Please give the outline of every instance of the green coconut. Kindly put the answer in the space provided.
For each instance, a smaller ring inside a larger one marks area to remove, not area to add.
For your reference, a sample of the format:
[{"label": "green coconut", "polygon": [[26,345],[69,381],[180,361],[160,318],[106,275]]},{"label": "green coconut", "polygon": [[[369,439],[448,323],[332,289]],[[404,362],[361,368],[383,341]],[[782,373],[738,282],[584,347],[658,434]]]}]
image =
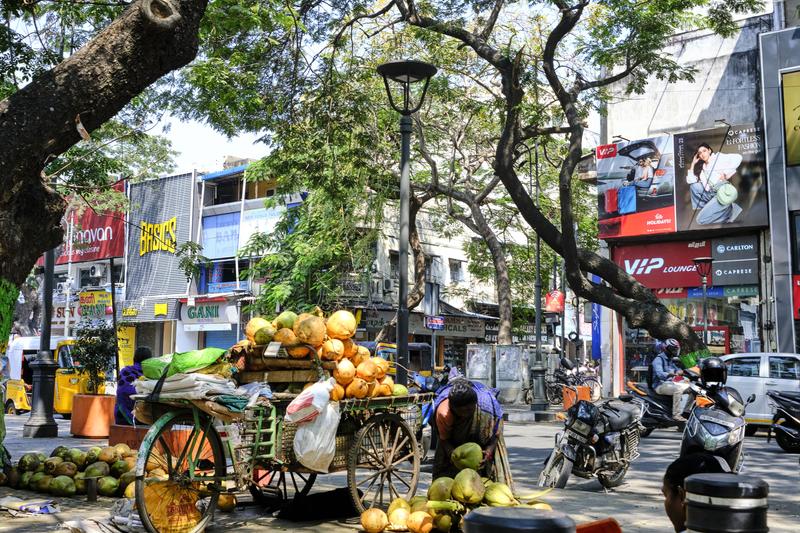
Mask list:
[{"label": "green coconut", "polygon": [[483,449],[476,443],[470,442],[459,446],[451,453],[451,461],[455,467],[460,470],[467,469],[478,470],[483,459]]},{"label": "green coconut", "polygon": [[86,468],[85,473],[85,478],[93,478],[91,477],[100,478],[109,475],[110,471],[109,465],[105,462],[101,461],[97,461]]},{"label": "green coconut", "polygon": [[50,455],[51,458],[57,457],[63,460],[68,460],[69,449],[64,446],[59,446],[53,450],[53,451]]},{"label": "green coconut", "polygon": [[454,499],[466,505],[474,505],[480,503],[484,498],[485,488],[481,480],[481,476],[474,470],[467,468],[462,470],[454,479],[451,494]]},{"label": "green coconut", "polygon": [[76,494],[86,494],[86,488],[85,473],[81,472],[74,476],[73,480],[75,484],[76,488]]},{"label": "green coconut", "polygon": [[110,474],[114,477],[118,478],[127,472],[131,470],[131,465],[128,461],[120,460],[112,464],[110,470]]},{"label": "green coconut", "polygon": [[78,472],[78,466],[71,462],[66,461],[59,464],[54,470],[53,475],[57,477],[60,476],[66,476],[72,479]]},{"label": "green coconut", "polygon": [[65,461],[60,457],[51,457],[45,461],[44,466],[44,473],[51,475],[55,472],[57,466]]},{"label": "green coconut", "polygon": [[102,448],[98,447],[91,447],[86,454],[85,464],[90,465],[98,461],[99,461],[99,457],[101,452],[102,452]]},{"label": "green coconut", "polygon": [[65,476],[58,476],[51,480],[50,485],[49,484],[50,493],[56,496],[69,497],[76,495],[76,486],[72,478]]},{"label": "green coconut", "polygon": [[447,477],[440,477],[433,481],[427,492],[427,499],[430,501],[443,501],[451,499],[451,495],[454,479]]},{"label": "green coconut", "polygon": [[119,481],[113,477],[109,476],[105,476],[98,480],[98,491],[100,495],[107,496],[115,496],[119,489]]},{"label": "green coconut", "polygon": [[38,468],[40,464],[39,459],[36,454],[24,454],[20,459],[18,465],[19,470],[23,472],[35,472]]}]

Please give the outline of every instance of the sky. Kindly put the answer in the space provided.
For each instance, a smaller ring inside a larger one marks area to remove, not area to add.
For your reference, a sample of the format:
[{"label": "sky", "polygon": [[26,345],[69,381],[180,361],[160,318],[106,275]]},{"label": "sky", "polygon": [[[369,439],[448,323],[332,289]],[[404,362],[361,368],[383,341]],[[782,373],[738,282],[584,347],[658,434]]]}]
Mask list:
[{"label": "sky", "polygon": [[172,141],[173,147],[179,154],[176,158],[176,167],[172,173],[178,174],[191,171],[195,168],[199,171],[210,171],[221,170],[224,157],[229,155],[241,158],[261,158],[267,154],[267,146],[257,141],[259,135],[253,134],[247,134],[229,139],[205,125],[196,121],[184,122],[176,120],[171,120],[171,129],[165,135]]}]

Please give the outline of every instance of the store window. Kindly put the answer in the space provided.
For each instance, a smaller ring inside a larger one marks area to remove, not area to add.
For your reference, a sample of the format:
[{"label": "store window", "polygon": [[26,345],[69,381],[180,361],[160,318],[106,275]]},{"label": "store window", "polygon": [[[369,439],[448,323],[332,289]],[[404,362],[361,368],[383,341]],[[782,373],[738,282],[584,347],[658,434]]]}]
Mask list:
[{"label": "store window", "polygon": [[79,274],[80,288],[91,287],[98,287],[106,280],[102,277],[96,276],[92,276],[92,268],[85,268],[80,270]]},{"label": "store window", "polygon": [[[200,292],[209,294],[229,292],[237,288],[236,264],[235,260],[228,260],[224,261],[217,261],[206,267],[201,271]],[[249,266],[249,260],[239,260],[239,273],[244,272]],[[247,288],[247,282],[240,281],[239,286],[242,288]]]},{"label": "store window", "polygon": [[769,356],[769,377],[773,379],[781,379],[796,380],[800,379],[800,363],[795,357],[787,357]]},{"label": "store window", "polygon": [[218,205],[242,201],[241,200],[241,186],[242,178],[240,174],[239,176],[214,181],[213,186],[213,192],[211,196],[212,200],[211,205]]},{"label": "store window", "polygon": [[115,265],[113,269],[112,276],[114,284],[120,284],[124,282],[123,276],[124,274],[124,270],[123,265]]}]

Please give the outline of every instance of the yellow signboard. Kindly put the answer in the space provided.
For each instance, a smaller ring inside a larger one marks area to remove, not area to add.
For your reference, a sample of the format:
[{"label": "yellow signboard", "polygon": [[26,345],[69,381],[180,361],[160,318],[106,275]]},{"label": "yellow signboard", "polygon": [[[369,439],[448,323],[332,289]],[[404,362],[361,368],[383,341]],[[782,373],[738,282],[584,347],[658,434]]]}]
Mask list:
[{"label": "yellow signboard", "polygon": [[138,315],[138,309],[134,307],[127,307],[122,309],[122,316],[128,318],[137,317]]},{"label": "yellow signboard", "polygon": [[112,305],[111,293],[104,291],[84,291],[79,294],[79,301],[81,316],[85,318],[106,318],[106,309]]},{"label": "yellow signboard", "polygon": [[166,316],[168,313],[168,304],[166,303],[155,303],[154,306],[154,316],[158,317],[159,316]]},{"label": "yellow signboard", "polygon": [[158,251],[163,251],[174,254],[176,251],[176,230],[177,220],[175,216],[170,219],[161,223],[151,223],[144,221],[141,222],[141,228],[139,249],[140,257],[148,253]]},{"label": "yellow signboard", "polygon": [[120,369],[133,364],[135,345],[136,330],[135,326],[120,326],[117,330],[119,361],[119,367]]},{"label": "yellow signboard", "polygon": [[800,165],[800,70],[794,72],[786,73],[782,75],[783,112],[785,136],[785,146],[786,166],[793,166]]}]

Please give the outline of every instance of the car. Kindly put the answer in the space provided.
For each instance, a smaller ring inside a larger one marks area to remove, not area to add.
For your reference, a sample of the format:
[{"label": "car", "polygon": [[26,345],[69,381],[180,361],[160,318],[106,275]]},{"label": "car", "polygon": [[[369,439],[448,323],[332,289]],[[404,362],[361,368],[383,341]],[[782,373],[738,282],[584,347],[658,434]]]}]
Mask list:
[{"label": "car", "polygon": [[727,385],[736,389],[745,398],[754,393],[756,401],[747,407],[745,418],[748,424],[748,433],[752,434],[760,427],[768,427],[772,422],[774,411],[766,392],[771,390],[800,392],[800,355],[792,353],[738,353],[721,357],[728,369],[728,376]]}]

